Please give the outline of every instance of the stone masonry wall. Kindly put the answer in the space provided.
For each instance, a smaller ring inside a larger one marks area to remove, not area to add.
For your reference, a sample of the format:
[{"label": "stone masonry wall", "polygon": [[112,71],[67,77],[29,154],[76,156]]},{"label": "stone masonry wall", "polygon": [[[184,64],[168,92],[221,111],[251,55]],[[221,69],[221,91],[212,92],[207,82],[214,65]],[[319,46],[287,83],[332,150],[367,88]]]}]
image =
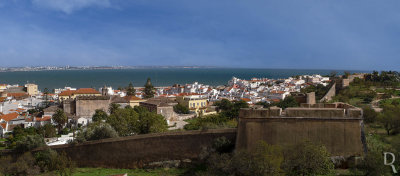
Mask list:
[{"label": "stone masonry wall", "polygon": [[77,99],[76,102],[76,116],[81,117],[89,118],[92,117],[95,112],[95,110],[100,109],[101,109],[106,112],[107,112],[110,104],[110,100],[81,100]]},{"label": "stone masonry wall", "polygon": [[318,100],[321,102],[328,101],[332,100],[332,96],[333,98],[336,94],[336,83],[334,83],[328,91],[321,100]]},{"label": "stone masonry wall", "polygon": [[108,139],[87,142],[83,144],[51,146],[51,148],[59,152],[65,152],[72,160],[76,162],[79,167],[94,167],[117,168],[136,168],[145,166],[150,163],[162,161],[181,160],[189,159],[192,160],[196,160],[206,147],[211,146],[216,138],[223,136],[235,143],[237,129],[221,129],[219,130],[197,131],[176,132],[156,134],[137,135],[128,137]]},{"label": "stone masonry wall", "polygon": [[[270,109],[241,109],[239,117],[238,132],[236,143],[236,149],[239,150],[243,149],[250,150],[255,146],[258,141],[263,140],[270,144],[285,146],[286,145],[292,145],[305,140],[323,144],[333,156],[342,156],[346,157],[363,155],[365,148],[365,138],[363,134],[362,110],[348,106],[349,109],[333,108],[338,106],[342,107],[345,105],[339,104],[327,104],[326,106],[332,108],[287,108],[283,114],[277,115],[270,113],[274,111]],[[312,106],[324,105],[322,104],[316,104]]]}]

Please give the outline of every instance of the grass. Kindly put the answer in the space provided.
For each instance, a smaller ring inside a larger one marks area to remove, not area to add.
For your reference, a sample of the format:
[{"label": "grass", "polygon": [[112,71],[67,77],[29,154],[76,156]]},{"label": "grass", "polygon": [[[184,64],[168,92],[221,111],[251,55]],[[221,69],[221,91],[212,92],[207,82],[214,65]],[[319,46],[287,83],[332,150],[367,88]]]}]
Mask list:
[{"label": "grass", "polygon": [[171,168],[167,168],[147,169],[117,169],[97,168],[77,168],[73,175],[74,176],[104,176],[129,173],[128,174],[128,176],[171,176],[180,175],[187,171],[185,170],[187,169]]}]

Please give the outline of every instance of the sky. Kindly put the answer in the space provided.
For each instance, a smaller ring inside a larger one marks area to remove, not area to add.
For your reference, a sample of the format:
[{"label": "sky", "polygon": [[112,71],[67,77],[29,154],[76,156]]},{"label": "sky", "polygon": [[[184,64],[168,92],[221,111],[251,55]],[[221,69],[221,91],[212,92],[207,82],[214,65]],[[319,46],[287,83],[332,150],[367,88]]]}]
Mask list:
[{"label": "sky", "polygon": [[207,66],[261,68],[327,69],[380,70],[400,70],[400,1],[396,0],[375,1],[368,0],[241,0],[93,0],[0,0],[0,67],[25,66],[63,66],[67,65],[76,66],[116,66],[120,65],[131,66]]}]

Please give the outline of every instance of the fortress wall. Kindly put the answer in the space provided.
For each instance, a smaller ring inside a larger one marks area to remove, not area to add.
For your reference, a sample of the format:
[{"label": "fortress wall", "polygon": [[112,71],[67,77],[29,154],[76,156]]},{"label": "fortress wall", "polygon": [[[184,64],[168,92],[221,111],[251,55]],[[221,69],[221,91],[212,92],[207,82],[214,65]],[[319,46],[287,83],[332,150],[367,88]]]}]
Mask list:
[{"label": "fortress wall", "polygon": [[332,100],[332,97],[336,95],[336,83],[334,83],[328,91],[320,101],[321,102],[328,101]]},{"label": "fortress wall", "polygon": [[189,159],[194,160],[198,159],[201,153],[206,146],[211,146],[216,138],[224,136],[233,142],[235,142],[237,129],[218,129],[220,130],[196,131],[174,132],[169,133],[153,134],[140,135],[120,138],[105,139],[96,141],[91,141],[81,144],[52,146],[51,148],[59,152],[66,152],[67,156],[71,157],[73,161],[77,162],[79,167],[94,167],[117,168],[136,168],[141,167],[152,162]]},{"label": "fortress wall", "polygon": [[76,102],[76,116],[81,117],[92,117],[95,112],[96,111],[94,110],[101,109],[106,112],[108,111],[109,106],[110,102],[107,98],[107,100],[83,100],[77,99]]},{"label": "fortress wall", "polygon": [[239,121],[238,133],[236,143],[236,149],[250,149],[254,147],[259,140],[263,140],[270,144],[280,145],[282,146],[295,144],[302,141],[307,140],[325,145],[332,156],[343,156],[347,157],[352,156],[359,156],[363,155],[364,147],[362,140],[362,120],[358,119],[330,119],[308,118],[291,118],[286,117],[282,118],[240,118]]},{"label": "fortress wall", "polygon": [[345,117],[345,109],[331,108],[288,108],[284,111],[286,112],[286,117],[311,117],[328,118],[332,118]]}]

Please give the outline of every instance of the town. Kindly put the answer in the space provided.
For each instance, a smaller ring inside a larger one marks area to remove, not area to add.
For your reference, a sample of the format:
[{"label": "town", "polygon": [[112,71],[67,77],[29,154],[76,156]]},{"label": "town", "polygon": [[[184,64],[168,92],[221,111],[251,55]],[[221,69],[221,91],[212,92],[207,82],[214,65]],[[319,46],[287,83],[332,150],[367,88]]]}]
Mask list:
[{"label": "town", "polygon": [[[52,155],[43,161],[64,163],[61,168],[50,165],[38,165],[40,169],[28,170],[18,166],[22,161],[12,162],[2,158],[13,164],[2,169],[13,168],[18,171],[5,171],[9,173],[28,172],[41,173],[44,168],[51,167],[50,172],[73,174],[76,163],[80,167],[122,168],[126,169],[141,168],[175,168],[175,172],[183,170],[190,173],[191,167],[198,167],[196,163],[206,164],[208,169],[225,162],[215,170],[207,170],[207,173],[219,173],[222,169],[226,173],[235,173],[235,170],[229,170],[236,162],[241,163],[246,161],[245,157],[251,157],[252,162],[269,150],[276,150],[267,163],[253,163],[254,166],[271,165],[274,157],[285,157],[281,165],[262,172],[280,172],[281,166],[287,172],[293,172],[301,174],[314,173],[328,173],[341,168],[345,169],[362,167],[351,163],[366,163],[368,158],[377,156],[364,154],[369,150],[379,155],[375,149],[368,146],[374,136],[379,135],[383,138],[395,136],[400,128],[397,115],[400,93],[399,85],[400,73],[393,71],[374,72],[370,73],[353,73],[345,72],[341,76],[335,73],[325,76],[317,75],[298,75],[283,79],[253,78],[247,80],[234,77],[224,85],[216,86],[205,85],[197,82],[183,85],[176,84],[165,87],[154,87],[149,77],[142,87],[134,87],[132,83],[116,89],[106,85],[98,88],[80,88],[70,87],[58,88],[50,91],[46,88],[39,89],[40,85],[29,83],[22,86],[16,85],[0,84],[1,98],[0,113],[1,142],[3,155],[21,154],[29,160],[44,160],[40,156]],[[312,166],[311,171],[298,170],[296,166],[305,167],[323,162],[321,166]],[[311,153],[320,158],[313,161],[303,160]],[[226,163],[225,153],[229,160],[235,163]],[[376,128],[387,133],[377,132],[372,128]],[[207,153],[206,158],[202,158],[203,152]],[[370,172],[362,168],[361,172]],[[33,156],[29,153],[40,153]],[[367,168],[378,167],[374,165]]]},{"label": "town", "polygon": [[[276,80],[265,78],[253,78],[249,80],[244,80],[234,77],[228,81],[227,85],[214,87],[196,82],[192,84],[180,85],[176,84],[168,87],[158,87],[154,88],[154,95],[150,98],[146,98],[145,88],[135,88],[131,85],[122,90],[115,90],[111,87],[105,86],[97,89],[89,88],[76,88],[68,87],[56,89],[52,93],[47,90],[40,91],[39,85],[33,84],[26,84],[23,86],[16,85],[0,84],[1,102],[0,107],[1,119],[2,137],[6,137],[16,126],[21,126],[25,128],[32,127],[38,127],[48,124],[57,125],[52,117],[58,109],[62,109],[68,116],[68,123],[73,123],[76,125],[86,125],[92,121],[92,117],[98,109],[108,112],[109,106],[114,103],[124,107],[128,105],[132,107],[139,106],[145,107],[149,110],[162,115],[167,121],[169,125],[180,124],[171,129],[183,128],[184,120],[210,114],[215,114],[216,110],[212,103],[225,99],[232,101],[243,101],[250,105],[264,102],[269,104],[281,101],[295,93],[300,93],[301,90],[311,85],[319,85],[328,86],[330,82],[329,77],[324,77],[320,75],[304,75],[290,78]],[[178,104],[184,106],[190,111],[186,114],[180,114],[174,111],[174,107]],[[31,113],[40,108],[43,109],[41,113]],[[126,91],[129,89],[133,89],[134,94]],[[64,139],[62,143],[56,142],[58,144],[67,143]]]}]

